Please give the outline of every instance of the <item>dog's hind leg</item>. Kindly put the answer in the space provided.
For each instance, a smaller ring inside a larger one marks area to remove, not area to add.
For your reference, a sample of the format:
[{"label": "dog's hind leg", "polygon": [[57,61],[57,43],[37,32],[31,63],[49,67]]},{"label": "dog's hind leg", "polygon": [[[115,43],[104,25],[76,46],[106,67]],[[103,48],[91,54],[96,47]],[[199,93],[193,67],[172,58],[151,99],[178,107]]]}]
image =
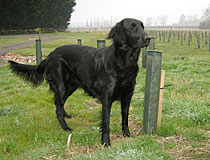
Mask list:
[{"label": "dog's hind leg", "polygon": [[71,131],[73,130],[69,128],[64,118],[65,115],[64,104],[63,98],[65,90],[64,87],[64,85],[60,84],[59,85],[57,84],[55,92],[55,99],[56,111],[57,117],[62,128],[63,129],[67,131]]},{"label": "dog's hind leg", "polygon": [[[68,89],[67,87],[66,89],[63,100],[64,102],[65,104],[65,102],[68,98],[70,96],[76,91],[77,87],[73,85],[69,85]],[[64,117],[68,118],[72,118],[72,116],[66,112],[64,108],[63,107],[64,111]]]},{"label": "dog's hind leg", "polygon": [[[65,93],[65,89],[64,84],[58,75],[60,74],[56,74],[57,75],[56,79],[54,76],[53,80],[49,81],[51,90],[54,92],[54,102],[56,106],[56,112],[57,118],[63,130],[70,131],[71,131],[73,130],[69,128],[64,118],[65,114],[67,114],[64,109],[64,103],[65,103],[64,99]],[[55,74],[55,72],[53,73]]]}]

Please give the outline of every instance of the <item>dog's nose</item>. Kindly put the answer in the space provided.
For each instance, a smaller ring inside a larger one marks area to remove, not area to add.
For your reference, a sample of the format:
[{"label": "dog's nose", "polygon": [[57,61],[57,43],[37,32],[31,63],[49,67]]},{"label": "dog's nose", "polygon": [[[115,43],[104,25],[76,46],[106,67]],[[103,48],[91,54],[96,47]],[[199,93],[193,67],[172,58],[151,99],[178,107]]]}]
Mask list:
[{"label": "dog's nose", "polygon": [[146,42],[150,42],[151,38],[149,36],[145,38]]}]

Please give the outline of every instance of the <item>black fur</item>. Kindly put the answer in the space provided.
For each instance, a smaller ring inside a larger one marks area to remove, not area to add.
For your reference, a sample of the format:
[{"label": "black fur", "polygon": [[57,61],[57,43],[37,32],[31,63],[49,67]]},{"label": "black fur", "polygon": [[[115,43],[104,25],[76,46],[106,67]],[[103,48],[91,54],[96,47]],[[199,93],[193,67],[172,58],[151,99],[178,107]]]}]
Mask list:
[{"label": "black fur", "polygon": [[127,18],[121,21],[112,28],[107,38],[114,40],[111,46],[100,49],[98,49],[91,47],[75,45],[66,45],[58,48],[51,52],[47,58],[38,66],[33,66],[20,64],[10,61],[10,66],[13,72],[22,77],[26,80],[31,82],[35,86],[37,86],[43,82],[44,78],[48,81],[50,88],[54,93],[55,97],[56,114],[62,128],[67,131],[72,131],[66,123],[64,117],[71,118],[71,115],[68,115],[64,109],[64,104],[68,97],[78,88],[82,88],[90,95],[100,100],[102,104],[102,144],[110,145],[109,131],[110,113],[112,104],[115,100],[119,100],[121,103],[122,117],[122,130],[124,136],[130,136],[128,125],[128,121],[129,107],[136,82],[136,78],[138,71],[138,59],[140,52],[140,48],[144,47],[149,45],[150,38],[144,31],[143,23],[139,20]]}]

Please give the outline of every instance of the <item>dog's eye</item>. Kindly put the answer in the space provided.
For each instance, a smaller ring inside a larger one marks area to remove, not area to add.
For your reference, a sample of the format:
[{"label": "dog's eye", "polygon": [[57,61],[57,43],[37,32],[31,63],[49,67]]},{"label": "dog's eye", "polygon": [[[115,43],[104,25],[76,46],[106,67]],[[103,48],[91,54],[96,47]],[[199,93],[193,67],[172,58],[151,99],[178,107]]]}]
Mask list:
[{"label": "dog's eye", "polygon": [[133,22],[130,27],[131,30],[133,30],[136,26],[135,22],[134,24]]}]

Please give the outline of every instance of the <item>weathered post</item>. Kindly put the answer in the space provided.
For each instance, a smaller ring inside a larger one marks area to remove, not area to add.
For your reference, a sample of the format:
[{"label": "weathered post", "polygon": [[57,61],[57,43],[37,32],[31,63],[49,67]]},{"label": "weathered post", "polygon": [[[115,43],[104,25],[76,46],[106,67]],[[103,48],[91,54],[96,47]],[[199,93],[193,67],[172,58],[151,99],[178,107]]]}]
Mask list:
[{"label": "weathered post", "polygon": [[157,122],[157,129],[159,129],[161,125],[162,110],[163,96],[164,89],[165,75],[165,70],[161,70],[160,86],[159,101],[158,111]]},{"label": "weathered post", "polygon": [[188,41],[188,47],[190,47],[190,41],[191,43],[190,36],[189,34]]},{"label": "weathered post", "polygon": [[210,50],[210,38],[209,40],[209,52]]},{"label": "weathered post", "polygon": [[37,39],[36,42],[36,65],[39,65],[40,64],[42,60],[42,56],[41,45],[41,39]]},{"label": "weathered post", "polygon": [[209,44],[208,43],[208,38],[206,34],[205,36],[205,45]]},{"label": "weathered post", "polygon": [[165,31],[162,32],[163,42],[165,42]]},{"label": "weathered post", "polygon": [[174,45],[176,41],[176,36],[174,31],[173,33]]},{"label": "weathered post", "polygon": [[180,40],[180,31],[177,32],[178,36],[178,40]]},{"label": "weathered post", "polygon": [[147,47],[143,47],[145,48],[142,48],[142,68],[146,68],[147,54],[146,53]]},{"label": "weathered post", "polygon": [[149,48],[149,50],[154,50],[155,48],[155,38],[153,37],[151,37]]},{"label": "weathered post", "polygon": [[197,39],[197,44],[199,50],[200,48],[200,36],[198,36]]},{"label": "weathered post", "polygon": [[183,32],[181,32],[181,46],[183,46]]},{"label": "weathered post", "polygon": [[192,43],[192,33],[190,31],[190,40]]},{"label": "weathered post", "polygon": [[106,44],[105,40],[97,40],[97,48],[103,48],[107,45]]},{"label": "weathered post", "polygon": [[171,36],[171,32],[169,30],[168,42],[170,42]]},{"label": "weathered post", "polygon": [[144,102],[144,106],[143,125],[143,130],[145,134],[151,135],[156,132],[157,126],[158,106],[159,102],[160,86],[161,65],[162,59],[162,53],[161,51],[157,51],[153,50],[151,51],[147,51],[147,55],[146,74],[145,87]]},{"label": "weathered post", "polygon": [[161,41],[161,32],[159,30],[159,41]]},{"label": "weathered post", "polygon": [[82,39],[78,39],[78,45],[82,45]]},{"label": "weathered post", "polygon": [[[142,50],[142,68],[146,68],[147,57],[147,53],[146,50],[147,52],[147,47],[144,47]],[[155,38],[153,37],[151,37],[149,48],[149,50],[154,50],[155,48]]]}]

